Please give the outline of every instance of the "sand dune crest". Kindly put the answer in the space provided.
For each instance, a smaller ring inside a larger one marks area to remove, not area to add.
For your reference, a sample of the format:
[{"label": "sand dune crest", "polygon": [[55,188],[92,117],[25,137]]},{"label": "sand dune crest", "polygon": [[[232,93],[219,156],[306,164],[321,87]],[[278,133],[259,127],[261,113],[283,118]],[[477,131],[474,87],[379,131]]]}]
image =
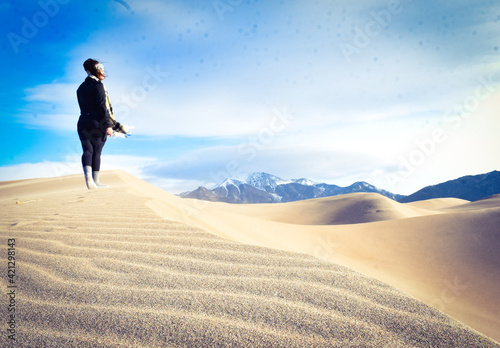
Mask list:
[{"label": "sand dune crest", "polygon": [[308,225],[342,225],[374,222],[405,218],[440,213],[434,210],[431,210],[398,203],[386,197],[373,193],[354,193],[352,194],[279,204],[239,205],[220,205],[222,209],[236,213],[240,212],[245,215],[260,218],[264,218],[268,220],[293,224]]}]

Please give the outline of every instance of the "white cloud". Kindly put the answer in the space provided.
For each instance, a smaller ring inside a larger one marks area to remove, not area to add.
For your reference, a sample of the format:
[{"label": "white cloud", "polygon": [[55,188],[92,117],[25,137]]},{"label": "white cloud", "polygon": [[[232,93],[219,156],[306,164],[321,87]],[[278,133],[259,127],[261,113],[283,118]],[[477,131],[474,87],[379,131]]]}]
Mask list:
[{"label": "white cloud", "polygon": [[[26,163],[0,167],[0,181],[5,181],[62,176],[83,173],[80,155],[66,156],[65,161],[58,162],[52,161],[47,161],[36,163]],[[120,169],[139,177],[144,177],[142,168],[156,161],[155,158],[121,155],[102,155],[101,170],[115,170]]]},{"label": "white cloud", "polygon": [[81,165],[76,162],[70,157],[67,162],[53,162],[47,161],[36,163],[27,163],[0,167],[0,181],[6,181],[38,178],[55,177],[75,174],[82,172]]},{"label": "white cloud", "polygon": [[44,84],[29,88],[25,90],[26,94],[25,100],[32,102],[42,102],[52,104],[58,104],[62,101],[69,100],[76,100],[76,88],[78,85],[67,83],[62,83],[54,82],[50,84]]},{"label": "white cloud", "polygon": [[55,83],[38,85],[25,90],[25,96],[24,100],[28,102],[17,117],[19,122],[40,128],[68,131],[69,130],[75,131],[76,125],[79,115],[79,110],[76,95],[76,89],[79,85],[68,83],[53,82]]},{"label": "white cloud", "polygon": [[144,174],[151,177],[155,177],[196,182],[198,186],[190,188],[191,190],[200,185],[210,188],[229,177],[243,177],[253,172],[262,171],[287,178],[300,178],[304,177],[316,180],[329,180],[334,184],[348,185],[355,181],[368,178],[372,171],[385,165],[372,156],[353,151],[339,151],[334,148],[309,146],[302,144],[284,147],[255,143],[236,146],[214,147],[191,152],[169,162],[160,162],[144,168]]},{"label": "white cloud", "polygon": [[145,157],[126,155],[102,155],[101,170],[123,170],[127,172],[140,178],[144,178],[146,174],[144,172],[144,168],[149,165],[158,161],[156,158],[149,157]]}]

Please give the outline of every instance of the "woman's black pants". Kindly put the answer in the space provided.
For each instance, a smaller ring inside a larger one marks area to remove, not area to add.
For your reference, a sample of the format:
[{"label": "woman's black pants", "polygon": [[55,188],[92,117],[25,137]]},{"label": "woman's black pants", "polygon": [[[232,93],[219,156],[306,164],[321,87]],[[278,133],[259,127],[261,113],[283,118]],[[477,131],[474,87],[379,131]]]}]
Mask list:
[{"label": "woman's black pants", "polygon": [[91,166],[93,171],[99,171],[101,162],[101,153],[106,141],[107,136],[106,133],[101,130],[97,121],[86,115],[81,115],[78,124],[78,134],[83,148],[82,163],[83,166]]}]

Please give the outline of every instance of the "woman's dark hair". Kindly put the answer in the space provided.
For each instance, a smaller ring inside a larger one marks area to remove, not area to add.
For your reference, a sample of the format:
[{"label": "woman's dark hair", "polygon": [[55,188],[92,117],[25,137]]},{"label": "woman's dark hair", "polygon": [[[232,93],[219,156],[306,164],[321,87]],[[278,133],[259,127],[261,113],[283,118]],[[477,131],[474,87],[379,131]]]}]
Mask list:
[{"label": "woman's dark hair", "polygon": [[99,71],[97,67],[100,63],[99,61],[89,58],[83,64],[84,69],[92,74],[92,75],[97,76]]}]

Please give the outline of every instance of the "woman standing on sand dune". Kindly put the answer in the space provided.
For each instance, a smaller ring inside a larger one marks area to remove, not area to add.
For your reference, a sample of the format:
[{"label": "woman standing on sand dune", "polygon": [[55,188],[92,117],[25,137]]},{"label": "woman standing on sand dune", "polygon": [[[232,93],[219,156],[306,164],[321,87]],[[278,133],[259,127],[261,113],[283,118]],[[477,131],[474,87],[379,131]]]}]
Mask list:
[{"label": "woman standing on sand dune", "polygon": [[77,96],[81,114],[78,121],[77,127],[78,133],[83,149],[82,162],[86,184],[89,189],[95,189],[106,186],[108,186],[100,183],[99,178],[101,159],[101,153],[108,136],[112,136],[121,133],[121,135],[128,135],[128,130],[113,118],[113,112],[106,89],[102,81],[106,78],[103,65],[99,61],[89,58],[84,62],[83,66],[88,75],[84,82],[79,87],[77,91]]}]

